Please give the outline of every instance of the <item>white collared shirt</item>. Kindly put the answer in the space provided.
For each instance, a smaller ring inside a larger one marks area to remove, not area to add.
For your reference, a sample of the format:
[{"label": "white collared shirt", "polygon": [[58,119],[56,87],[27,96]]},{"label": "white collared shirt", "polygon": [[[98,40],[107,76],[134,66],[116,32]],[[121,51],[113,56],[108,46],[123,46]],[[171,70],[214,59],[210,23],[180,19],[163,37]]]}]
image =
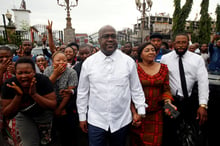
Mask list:
[{"label": "white collared shirt", "polygon": [[81,70],[78,88],[77,99],[77,105],[79,116],[79,120],[83,121],[87,120],[87,113],[88,115],[88,123],[95,126],[106,130],[106,131],[110,128],[110,132],[114,132],[127,125],[132,121],[132,116],[130,108],[131,98],[139,114],[145,114],[145,98],[140,81],[138,77],[137,70],[134,60],[130,57],[123,53],[119,50],[117,50],[110,56],[106,56],[100,51],[86,59],[82,66],[82,70]]},{"label": "white collared shirt", "polygon": [[[196,81],[198,81],[199,104],[207,104],[208,100],[209,92],[209,88],[208,73],[206,68],[204,62],[203,58],[199,55],[188,51],[183,55],[182,59],[186,80],[187,88],[189,97],[191,95],[193,86]],[[183,94],[181,84],[179,69],[179,57],[174,50],[171,52],[162,56],[161,63],[167,64],[169,71],[169,76],[170,84],[172,95],[176,95],[183,96]]]}]

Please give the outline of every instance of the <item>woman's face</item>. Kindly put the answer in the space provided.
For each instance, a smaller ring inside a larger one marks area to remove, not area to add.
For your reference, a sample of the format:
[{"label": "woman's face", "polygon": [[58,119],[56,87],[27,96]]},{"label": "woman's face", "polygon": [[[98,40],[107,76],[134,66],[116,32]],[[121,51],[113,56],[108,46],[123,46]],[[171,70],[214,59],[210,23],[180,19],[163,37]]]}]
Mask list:
[{"label": "woman's face", "polygon": [[31,82],[32,80],[35,75],[35,71],[32,66],[31,64],[27,63],[20,63],[16,65],[15,71],[16,77],[19,83],[20,83],[22,87],[30,87]]},{"label": "woman's face", "polygon": [[59,53],[55,55],[53,59],[53,66],[56,67],[60,65],[65,66],[67,65],[67,56],[66,58],[65,54],[61,53]]},{"label": "woman's face", "polygon": [[72,48],[68,47],[69,48],[66,48],[64,52],[66,56],[67,60],[71,60],[75,57],[75,53]]},{"label": "woman's face", "polygon": [[44,56],[37,56],[36,61],[36,63],[38,67],[40,70],[44,70],[47,66],[47,61]]},{"label": "woman's face", "polygon": [[150,43],[150,45],[148,45],[142,50],[141,57],[143,61],[154,61],[154,60],[156,56],[156,51],[154,47],[154,45],[153,47]]}]

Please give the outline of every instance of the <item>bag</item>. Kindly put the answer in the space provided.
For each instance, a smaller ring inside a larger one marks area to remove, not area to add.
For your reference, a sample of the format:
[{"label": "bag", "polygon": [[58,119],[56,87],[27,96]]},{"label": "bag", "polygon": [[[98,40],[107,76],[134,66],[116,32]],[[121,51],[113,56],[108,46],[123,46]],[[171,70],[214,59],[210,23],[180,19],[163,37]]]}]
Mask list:
[{"label": "bag", "polygon": [[179,125],[178,126],[177,132],[178,138],[179,146],[196,146],[197,142],[198,144],[199,139],[199,135],[200,131],[199,126],[198,124],[192,121],[187,121],[183,119],[182,119]]}]

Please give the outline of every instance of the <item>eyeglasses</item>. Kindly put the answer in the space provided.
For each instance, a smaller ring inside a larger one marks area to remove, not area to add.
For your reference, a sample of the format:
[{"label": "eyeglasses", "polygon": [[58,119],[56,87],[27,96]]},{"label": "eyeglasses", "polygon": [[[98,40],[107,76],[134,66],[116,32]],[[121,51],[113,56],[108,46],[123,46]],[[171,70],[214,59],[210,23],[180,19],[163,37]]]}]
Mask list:
[{"label": "eyeglasses", "polygon": [[110,36],[112,39],[116,39],[116,34],[105,34],[100,37],[104,39],[109,39]]}]

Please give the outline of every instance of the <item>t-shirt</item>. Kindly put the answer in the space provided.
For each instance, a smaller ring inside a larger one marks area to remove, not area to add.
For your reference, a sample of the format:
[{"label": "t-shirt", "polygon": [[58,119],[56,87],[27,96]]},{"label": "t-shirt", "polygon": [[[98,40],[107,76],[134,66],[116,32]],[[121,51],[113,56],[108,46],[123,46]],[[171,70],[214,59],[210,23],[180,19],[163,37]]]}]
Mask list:
[{"label": "t-shirt", "polygon": [[[30,114],[39,114],[43,112],[45,110],[41,107],[35,102],[29,94],[24,94],[22,98],[21,104],[19,108],[19,111],[24,112],[30,112]],[[36,73],[38,74],[35,75],[36,79],[36,90],[38,94],[42,96],[50,93],[54,91],[53,86],[49,78],[44,75]],[[17,85],[23,90],[22,87],[18,81],[16,77],[9,78],[11,79],[6,80],[2,87],[2,93],[1,98],[4,99],[12,99],[15,97],[16,93],[17,92],[13,89],[7,86],[8,82],[10,85],[13,81]]]}]

